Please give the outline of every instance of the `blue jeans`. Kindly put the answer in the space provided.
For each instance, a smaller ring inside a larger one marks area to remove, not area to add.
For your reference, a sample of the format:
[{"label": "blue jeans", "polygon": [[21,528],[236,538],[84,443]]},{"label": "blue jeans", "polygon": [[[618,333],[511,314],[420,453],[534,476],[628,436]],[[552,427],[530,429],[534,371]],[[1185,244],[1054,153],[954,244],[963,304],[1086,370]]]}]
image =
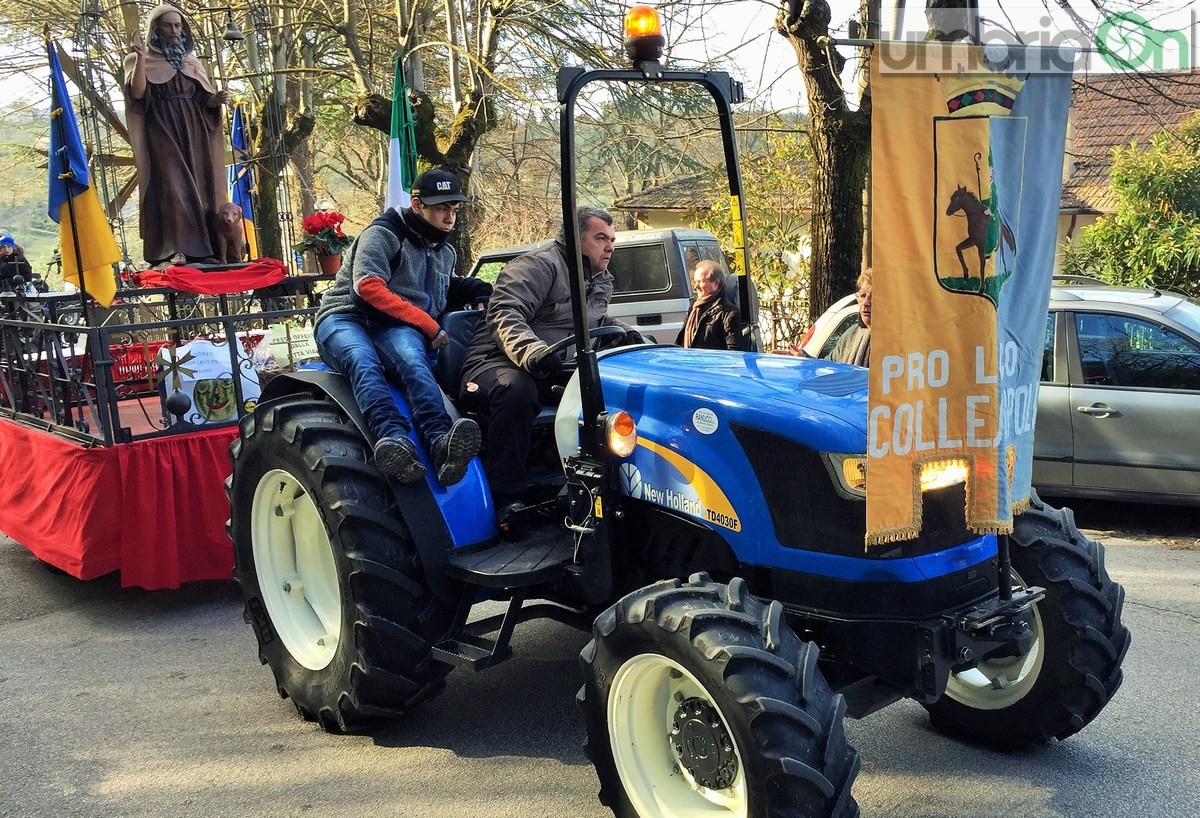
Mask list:
[{"label": "blue jeans", "polygon": [[325,363],[348,378],[358,405],[376,438],[406,436],[411,427],[393,399],[388,380],[397,385],[408,401],[416,427],[426,451],[431,454],[436,441],[450,430],[451,421],[445,410],[442,393],[434,377],[432,365],[437,353],[431,351],[424,335],[412,326],[384,324],[357,311],[327,315],[317,327],[315,335],[318,349]]}]

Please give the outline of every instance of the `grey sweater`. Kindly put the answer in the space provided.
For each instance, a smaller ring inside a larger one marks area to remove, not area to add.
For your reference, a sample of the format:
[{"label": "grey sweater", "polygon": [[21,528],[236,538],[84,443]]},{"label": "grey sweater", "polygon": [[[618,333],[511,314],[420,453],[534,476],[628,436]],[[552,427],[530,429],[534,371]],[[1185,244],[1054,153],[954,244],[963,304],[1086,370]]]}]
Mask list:
[{"label": "grey sweater", "polygon": [[323,295],[316,317],[317,325],[329,314],[361,310],[380,320],[401,323],[398,319],[391,319],[373,308],[358,296],[358,286],[364,278],[373,277],[382,279],[391,291],[431,316],[435,320],[445,310],[447,292],[456,260],[456,252],[449,243],[433,244],[410,229],[403,221],[403,217],[392,208],[361,232],[351,245],[333,284]]}]

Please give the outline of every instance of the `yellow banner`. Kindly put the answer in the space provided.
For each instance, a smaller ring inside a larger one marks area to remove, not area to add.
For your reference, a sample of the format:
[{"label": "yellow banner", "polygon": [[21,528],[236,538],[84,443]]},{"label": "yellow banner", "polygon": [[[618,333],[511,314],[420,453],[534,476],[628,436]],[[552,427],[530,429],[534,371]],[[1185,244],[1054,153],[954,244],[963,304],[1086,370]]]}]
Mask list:
[{"label": "yellow banner", "polygon": [[990,115],[1004,113],[990,92],[978,94],[981,106],[956,109],[955,102],[965,91],[973,101],[976,87],[987,88],[995,75],[973,73],[972,54],[964,47],[958,62],[961,71],[942,74],[881,70],[889,47],[911,49],[914,45],[880,43],[872,56],[872,205],[873,313],[869,392],[867,545],[911,538],[919,533],[921,521],[921,474],[947,462],[968,467],[967,524],[977,532],[995,531],[1006,523],[997,519],[999,475],[999,399],[997,377],[996,307],[988,286],[995,285],[997,249],[988,247],[987,233],[1004,232],[990,222]]},{"label": "yellow banner", "polygon": [[1007,533],[1028,501],[1032,471],[1033,431],[1057,228],[1071,64],[1059,50],[1033,47],[990,48],[957,44],[879,43],[872,53],[872,207],[873,311],[868,410],[867,545],[907,539],[920,533],[923,490],[966,481],[966,525],[977,533]]}]

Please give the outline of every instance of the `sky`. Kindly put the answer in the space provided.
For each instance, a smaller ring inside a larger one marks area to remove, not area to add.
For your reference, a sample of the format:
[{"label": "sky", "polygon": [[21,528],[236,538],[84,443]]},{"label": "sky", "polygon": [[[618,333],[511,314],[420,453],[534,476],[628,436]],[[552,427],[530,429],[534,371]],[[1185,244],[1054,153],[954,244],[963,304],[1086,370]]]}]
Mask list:
[{"label": "sky", "polygon": [[[1076,75],[1117,70],[1095,51],[1093,37],[1084,30],[1102,31],[1114,53],[1127,56],[1137,67],[1169,69],[1195,67],[1200,60],[1199,2],[1183,0],[1108,0],[1107,7],[1129,9],[1149,26],[1170,36],[1158,35],[1163,46],[1155,47],[1155,33],[1144,30],[1137,19],[1107,25],[1089,0],[1072,0],[1077,20],[1056,8],[1052,14],[1038,0],[1000,3],[996,0],[980,0],[981,28],[983,42],[1013,43],[1018,40],[1033,45],[1056,46],[1066,44],[1082,47],[1075,63]],[[738,62],[748,96],[766,94],[778,109],[803,104],[803,84],[792,47],[772,29],[778,3],[759,0],[714,0],[702,19],[707,39],[703,49],[693,48],[680,55],[702,60],[707,55],[728,54]],[[836,39],[849,37],[849,21],[858,16],[859,0],[831,0],[831,33]],[[923,0],[914,0],[901,19],[901,39],[922,40],[926,26]],[[842,81],[853,87],[853,72],[861,67],[856,57],[860,49],[841,47],[840,52],[850,60]],[[891,24],[890,0],[884,0],[884,24]]]},{"label": "sky", "polygon": [[[772,29],[779,0],[707,0],[704,10],[690,24],[703,42],[678,51],[691,65],[719,55],[728,55],[737,65],[732,73],[744,83],[748,97],[766,96],[776,109],[804,108],[803,84],[792,47]],[[1003,11],[998,0],[979,0],[986,40],[1007,36],[1002,31],[1016,31],[1025,42],[1047,44],[1084,41],[1076,24],[1060,11],[1051,16],[1037,0],[1004,3]],[[1199,0],[1123,0],[1153,27],[1176,35],[1164,40],[1159,68],[1181,68],[1179,49],[1181,44],[1193,67],[1200,59],[1200,36],[1197,29]],[[46,97],[45,71],[34,71],[27,77],[5,78],[5,97],[9,100],[25,97],[35,102]],[[1119,52],[1144,57],[1148,67],[1154,67],[1155,45],[1137,37],[1136,25],[1131,37],[1118,27],[1108,29]],[[830,0],[833,37],[848,37],[848,22],[858,14],[859,0]],[[909,0],[913,6],[903,17],[901,29],[905,38],[920,39],[925,27],[922,0]],[[1097,54],[1082,54],[1076,65],[1077,73],[1112,70]],[[1099,15],[1088,0],[1072,0],[1082,20],[1094,28]],[[852,59],[842,80],[853,86],[853,71],[859,68],[856,49],[842,47],[841,52]],[[884,10],[885,23],[891,12]],[[1109,6],[1122,0],[1109,0]]]}]

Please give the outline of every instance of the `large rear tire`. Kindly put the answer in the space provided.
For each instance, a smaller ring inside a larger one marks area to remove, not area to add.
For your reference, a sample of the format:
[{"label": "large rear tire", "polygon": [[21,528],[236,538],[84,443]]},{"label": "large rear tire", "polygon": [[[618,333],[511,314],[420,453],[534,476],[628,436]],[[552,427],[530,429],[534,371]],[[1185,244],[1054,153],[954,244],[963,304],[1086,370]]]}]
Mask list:
[{"label": "large rear tire", "polygon": [[431,659],[431,647],[449,628],[453,612],[431,595],[410,537],[387,482],[371,462],[369,446],[333,403],[304,396],[293,396],[263,404],[240,422],[240,436],[230,448],[234,471],[227,485],[232,512],[229,528],[234,547],[236,577],[246,601],[245,616],[258,638],[260,660],[272,668],[280,695],[291,698],[300,714],[330,731],[348,731],[379,717],[395,717],[440,692],[450,667]]},{"label": "large rear tire", "polygon": [[971,742],[1003,750],[1066,739],[1094,720],[1124,680],[1121,666],[1130,642],[1129,630],[1120,622],[1125,590],[1110,578],[1105,568],[1103,544],[1087,539],[1077,528],[1071,510],[1048,507],[1034,493],[1030,508],[1016,519],[1010,541],[1015,587],[1042,586],[1047,596],[1035,606],[1031,624],[1035,639],[1030,651],[1022,656],[980,661],[976,669],[951,676],[945,695],[926,708],[936,729]]},{"label": "large rear tire", "polygon": [[699,815],[763,818],[798,815],[852,817],[860,814],[850,791],[859,768],[858,753],[847,743],[843,729],[845,702],[829,688],[817,666],[817,646],[800,641],[786,624],[779,603],[765,604],[749,595],[741,578],[722,586],[697,573],[686,583],[671,579],[628,594],[596,619],[593,639],[580,654],[586,680],[578,696],[588,732],[585,750],[597,769],[601,800],[620,818],[682,818]]}]

